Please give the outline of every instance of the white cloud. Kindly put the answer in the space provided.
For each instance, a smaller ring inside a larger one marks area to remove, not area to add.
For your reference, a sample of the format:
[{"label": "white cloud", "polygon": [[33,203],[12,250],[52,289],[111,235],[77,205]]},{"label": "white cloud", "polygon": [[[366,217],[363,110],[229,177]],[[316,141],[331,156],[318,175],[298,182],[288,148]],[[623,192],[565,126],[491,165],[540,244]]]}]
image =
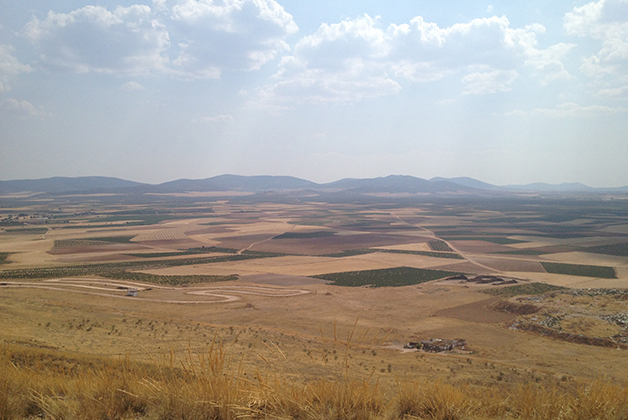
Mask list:
[{"label": "white cloud", "polygon": [[32,68],[28,65],[22,64],[13,55],[14,48],[11,45],[0,44],[0,92],[6,91],[10,90],[10,86],[7,85],[10,77],[18,75],[18,74],[32,71]]},{"label": "white cloud", "polygon": [[347,20],[334,25],[323,24],[316,33],[302,38],[295,47],[294,54],[283,58],[280,64],[280,69],[275,77],[280,80],[273,85],[258,89],[257,100],[265,106],[281,106],[281,104],[307,102],[321,103],[330,102],[348,102],[385,95],[398,93],[402,87],[388,75],[386,65],[382,60],[386,54],[386,45],[383,32],[377,26],[376,20],[366,15],[354,20]]},{"label": "white cloud", "polygon": [[570,77],[560,60],[574,46],[565,44],[558,44],[543,50],[537,48],[537,36],[545,31],[544,27],[537,24],[519,28],[511,28],[507,17],[495,17],[480,19],[443,28],[434,23],[425,22],[422,17],[416,17],[407,24],[392,24],[386,29],[381,28],[377,19],[366,15],[353,19],[349,19],[336,24],[323,24],[316,33],[302,38],[296,45],[292,54],[283,58],[274,84],[260,89],[257,98],[259,104],[274,107],[296,102],[348,102],[385,95],[396,94],[401,90],[401,82],[406,81],[418,83],[435,82],[460,73],[466,87],[463,93],[472,94],[496,93],[510,90],[513,82],[521,73],[517,70],[526,67],[532,68],[532,76],[542,84]]},{"label": "white cloud", "polygon": [[511,85],[519,75],[515,70],[502,71],[500,70],[494,70],[496,71],[482,73],[478,72],[469,74],[463,77],[462,81],[466,86],[463,94],[473,94],[477,95],[482,94],[490,94],[498,92],[507,91],[511,90]]},{"label": "white cloud", "polygon": [[257,70],[280,53],[290,48],[284,39],[299,30],[292,17],[275,0],[226,0],[219,2],[211,0],[191,0],[169,1],[160,1],[160,7],[163,11],[169,5],[173,4],[163,15],[164,21],[181,40],[177,56],[173,61],[173,68],[185,75],[193,77],[219,77],[222,69],[237,70]]},{"label": "white cloud", "polygon": [[4,114],[9,115],[41,116],[49,115],[40,107],[38,108],[34,106],[29,102],[24,100],[20,101],[13,98],[8,98],[0,103],[0,115]]},{"label": "white cloud", "polygon": [[603,89],[599,91],[597,95],[601,97],[612,98],[628,98],[628,85],[627,85],[616,88]]},{"label": "white cloud", "polygon": [[101,72],[122,75],[137,75],[164,72],[194,78],[219,78],[222,70],[256,70],[283,51],[289,48],[284,38],[298,30],[291,16],[274,0],[160,0],[154,2],[154,8],[144,5],[118,7],[112,12],[101,6],[86,6],[68,13],[50,12],[44,20],[33,18],[22,31],[39,47],[41,65],[50,70],[77,72]]},{"label": "white cloud", "polygon": [[580,70],[587,76],[602,78],[608,76],[618,77],[625,82],[628,78],[628,0],[600,0],[580,7],[575,7],[572,12],[567,13],[564,19],[564,25],[568,34],[584,37],[591,37],[602,42],[601,48],[597,53],[585,58]]},{"label": "white cloud", "polygon": [[532,66],[534,70],[533,74],[540,78],[541,85],[545,85],[554,80],[563,80],[570,79],[571,76],[564,67],[562,60],[567,53],[577,46],[573,44],[560,43],[543,50],[530,50],[527,58],[525,64]]},{"label": "white cloud", "polygon": [[597,105],[581,106],[575,103],[565,103],[553,108],[538,108],[528,112],[520,110],[514,110],[505,114],[507,116],[517,116],[540,115],[555,117],[587,117],[596,116],[604,114],[611,114],[624,113],[628,112],[628,109],[622,107],[612,108],[607,106]]},{"label": "white cloud", "polygon": [[226,114],[210,117],[208,116],[200,118],[201,119],[194,120],[191,122],[200,123],[211,124],[215,124],[230,123],[235,121],[234,117],[230,115]]},{"label": "white cloud", "polygon": [[145,87],[138,82],[134,81],[130,81],[125,84],[121,87],[121,89],[129,91],[145,90]]},{"label": "white cloud", "polygon": [[48,69],[58,71],[85,72],[98,72],[122,74],[144,74],[163,69],[168,61],[165,51],[170,45],[168,33],[163,25],[154,19],[148,6],[135,5],[128,7],[118,7],[112,12],[100,6],[87,6],[66,14],[50,11],[45,19],[41,21],[35,18],[25,26],[25,34],[40,48],[40,63]]}]

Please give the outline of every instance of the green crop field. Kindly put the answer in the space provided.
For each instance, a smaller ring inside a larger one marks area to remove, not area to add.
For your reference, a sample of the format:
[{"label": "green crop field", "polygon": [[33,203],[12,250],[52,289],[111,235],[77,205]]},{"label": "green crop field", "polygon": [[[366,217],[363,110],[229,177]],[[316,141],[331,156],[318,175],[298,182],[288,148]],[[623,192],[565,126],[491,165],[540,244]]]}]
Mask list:
[{"label": "green crop field", "polygon": [[134,237],[133,235],[127,236],[129,235],[125,236],[121,236],[101,237],[87,238],[84,240],[93,241],[100,241],[112,243],[130,243],[132,238]]},{"label": "green crop field", "polygon": [[184,250],[168,252],[132,253],[128,253],[124,255],[135,257],[142,258],[150,258],[165,257],[180,256],[201,254],[210,253],[236,253],[237,250],[230,248],[226,248],[211,246],[212,247],[191,248]]},{"label": "green crop field", "polygon": [[346,257],[358,255],[361,255],[373,253],[379,251],[379,250],[374,249],[360,248],[362,249],[357,249],[345,250],[340,252],[322,255],[325,257],[341,258]]},{"label": "green crop field", "polygon": [[13,234],[13,235],[17,234],[22,235],[22,234],[41,235],[46,234],[48,230],[48,228],[42,227],[38,227],[36,228],[22,228],[6,229],[3,233],[9,234]]},{"label": "green crop field", "polygon": [[54,244],[54,248],[63,248],[72,247],[91,246],[102,245],[114,243],[131,243],[131,239],[135,236],[113,236],[109,237],[105,237],[83,238],[79,239],[59,240],[55,240]]},{"label": "green crop field", "polygon": [[628,256],[628,243],[621,243],[619,244],[609,245],[590,247],[585,249],[586,252],[596,253],[601,254],[619,256],[624,256],[624,257]]},{"label": "green crop field", "polygon": [[438,279],[461,274],[462,273],[456,272],[406,267],[399,267],[395,268],[334,273],[314,276],[311,277],[332,281],[332,285],[352,287],[368,286],[373,287],[397,287],[418,284]]},{"label": "green crop field", "polygon": [[615,271],[612,267],[602,266],[583,265],[559,263],[541,262],[544,268],[549,273],[577,276],[607,278],[617,278]]},{"label": "green crop field", "polygon": [[191,275],[171,276],[152,275],[139,273],[135,273],[135,271],[170,267],[243,260],[276,256],[276,254],[250,252],[246,254],[184,259],[125,262],[82,265],[58,267],[21,269],[0,271],[0,279],[37,279],[96,275],[107,278],[125,280],[139,280],[162,284],[182,284],[199,282],[203,279],[234,279],[228,276],[195,276]]},{"label": "green crop field", "polygon": [[419,255],[437,258],[458,259],[463,259],[463,257],[456,253],[450,252],[441,252],[419,251],[406,250],[386,249],[378,250],[378,252],[395,253],[404,254]]},{"label": "green crop field", "polygon": [[5,252],[0,252],[0,264],[7,264],[8,262],[8,257],[13,253]]},{"label": "green crop field", "polygon": [[524,249],[520,249],[518,250],[517,250],[497,252],[494,254],[501,254],[522,255],[526,255],[535,256],[547,254],[550,252],[536,250]]},{"label": "green crop field", "polygon": [[441,240],[434,240],[429,242],[428,243],[429,247],[434,251],[453,252],[453,248],[452,250],[447,243]]}]

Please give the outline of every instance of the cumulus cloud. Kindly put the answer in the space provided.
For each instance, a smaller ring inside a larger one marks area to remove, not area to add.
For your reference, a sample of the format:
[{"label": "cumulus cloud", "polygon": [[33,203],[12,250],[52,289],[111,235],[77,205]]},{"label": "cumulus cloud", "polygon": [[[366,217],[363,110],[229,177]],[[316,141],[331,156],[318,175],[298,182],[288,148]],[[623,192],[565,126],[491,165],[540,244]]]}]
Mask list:
[{"label": "cumulus cloud", "polygon": [[587,76],[601,78],[607,76],[619,76],[623,81],[628,80],[628,30],[628,0],[600,0],[580,7],[575,7],[572,12],[567,13],[564,19],[564,26],[568,34],[584,37],[591,37],[602,42],[601,48],[597,53],[585,58],[580,70]]},{"label": "cumulus cloud", "polygon": [[50,12],[44,20],[33,18],[22,31],[39,47],[41,65],[52,71],[88,72],[100,72],[124,75],[136,75],[166,72],[194,78],[219,78],[222,70],[256,70],[288,48],[285,38],[298,30],[291,16],[274,0],[160,0],[154,2],[153,8],[146,5],[119,7],[112,11],[100,6],[86,6],[68,13]]},{"label": "cumulus cloud", "polygon": [[491,17],[442,28],[418,16],[406,24],[392,24],[384,30],[376,18],[365,15],[335,24],[323,24],[316,33],[302,38],[296,45],[292,54],[282,59],[275,83],[258,90],[258,102],[273,106],[297,101],[322,102],[345,102],[398,93],[403,82],[424,83],[438,81],[461,73],[466,94],[486,94],[507,91],[519,75],[518,69],[528,66],[541,84],[570,77],[560,60],[573,46],[560,43],[544,50],[537,47],[537,36],[546,30],[542,25],[532,25],[521,28],[511,28],[507,17]]},{"label": "cumulus cloud", "polygon": [[282,52],[290,48],[284,39],[299,30],[292,17],[275,0],[225,0],[221,2],[210,0],[185,0],[183,1],[163,1],[159,3],[166,22],[181,38],[178,56],[173,60],[174,68],[185,74],[196,77],[219,77],[221,69],[240,70],[256,70]]},{"label": "cumulus cloud", "polygon": [[608,98],[628,98],[628,85],[627,85],[616,88],[603,89],[598,92],[598,96]]},{"label": "cumulus cloud", "polygon": [[79,72],[98,72],[124,74],[146,74],[156,70],[163,69],[167,62],[166,50],[169,46],[169,36],[165,26],[153,18],[150,7],[143,5],[134,5],[129,7],[118,7],[112,12],[100,6],[87,6],[66,14],[50,11],[44,20],[34,19],[26,25],[24,32],[39,47],[40,53],[39,62],[49,70]]},{"label": "cumulus cloud", "polygon": [[13,98],[8,98],[0,103],[0,114],[13,115],[36,116],[43,116],[48,115],[41,107],[37,107],[33,106],[30,102],[24,100],[20,101]]},{"label": "cumulus cloud", "polygon": [[14,48],[9,45],[0,44],[0,92],[6,91],[10,90],[10,86],[7,84],[10,77],[23,73],[32,71],[32,68],[28,65],[20,63],[17,58],[13,56]]}]

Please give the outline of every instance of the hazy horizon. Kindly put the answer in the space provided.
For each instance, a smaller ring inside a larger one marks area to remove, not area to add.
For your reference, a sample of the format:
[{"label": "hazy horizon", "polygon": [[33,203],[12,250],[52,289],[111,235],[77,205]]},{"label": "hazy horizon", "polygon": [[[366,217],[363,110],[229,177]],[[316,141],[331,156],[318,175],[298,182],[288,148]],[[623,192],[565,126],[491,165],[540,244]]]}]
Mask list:
[{"label": "hazy horizon", "polygon": [[[550,186],[557,185],[557,186],[564,185],[580,184],[586,187],[592,186],[578,182],[566,182],[555,184],[540,182],[535,182],[524,184],[492,184],[479,179],[468,177],[455,177],[447,178],[436,176],[431,178],[417,178],[429,181],[434,180],[443,180],[448,181],[463,178],[474,180],[497,187],[521,186],[536,185],[546,185]],[[154,183],[137,181],[133,179],[114,177],[101,176],[107,178],[111,178],[140,183],[148,185],[158,185],[170,182],[183,180],[198,181],[220,176],[229,176],[260,177],[269,176],[264,174],[256,175],[222,174],[210,177],[189,179],[191,178],[183,178],[171,179],[161,182]],[[349,179],[368,179],[385,178],[391,176],[413,176],[405,174],[390,174],[379,177],[354,178],[352,177],[340,178],[329,181],[321,182],[314,181],[306,178],[296,177],[289,175],[275,175],[279,177],[290,177],[312,182],[321,185]],[[39,181],[54,178],[81,178],[81,176],[77,177],[51,176],[53,177],[30,179],[2,179],[1,182]],[[620,186],[600,187],[592,187],[595,188],[626,188],[628,185],[618,185]],[[96,178],[102,177],[97,175],[87,175],[83,177],[89,178],[91,177]]]},{"label": "hazy horizon", "polygon": [[581,183],[595,188],[628,186],[628,0],[500,2],[456,1],[445,4],[423,1],[302,2],[294,0],[99,0],[95,2],[27,0],[0,3],[0,180],[37,179],[59,176],[107,176],[153,184],[180,179],[206,179],[220,174],[293,176],[322,184],[346,178],[374,178],[398,173],[428,179],[435,177],[470,177],[493,185]]}]

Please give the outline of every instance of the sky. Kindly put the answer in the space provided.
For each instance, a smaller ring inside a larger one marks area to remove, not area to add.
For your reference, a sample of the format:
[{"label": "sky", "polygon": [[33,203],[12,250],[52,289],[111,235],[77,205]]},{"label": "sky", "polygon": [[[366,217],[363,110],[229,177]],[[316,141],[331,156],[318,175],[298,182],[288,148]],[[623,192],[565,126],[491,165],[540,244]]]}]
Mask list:
[{"label": "sky", "polygon": [[146,183],[158,183],[181,178],[200,179],[222,174],[259,175],[290,175],[318,182],[403,174],[422,178],[467,176],[498,185],[510,184],[579,182],[596,187],[628,186],[628,0],[571,1],[384,0],[338,1],[264,0],[95,0],[94,4],[76,0],[7,0],[0,2],[0,180],[32,179],[56,176],[112,176]]}]

